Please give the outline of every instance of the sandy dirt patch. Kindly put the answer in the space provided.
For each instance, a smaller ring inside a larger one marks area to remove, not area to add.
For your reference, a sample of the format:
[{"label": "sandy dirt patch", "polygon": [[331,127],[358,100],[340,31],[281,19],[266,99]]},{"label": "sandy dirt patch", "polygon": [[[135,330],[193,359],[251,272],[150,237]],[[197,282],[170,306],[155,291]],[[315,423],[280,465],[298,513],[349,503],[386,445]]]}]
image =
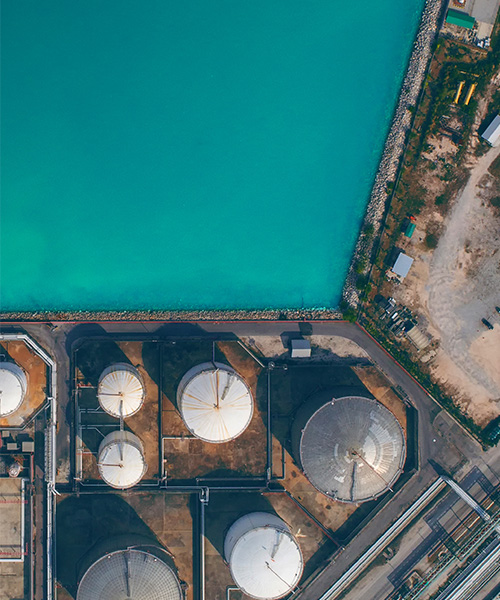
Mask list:
[{"label": "sandy dirt patch", "polygon": [[[395,294],[399,300],[417,311],[431,334],[440,341],[440,347],[432,367],[433,374],[480,425],[500,414],[500,315],[494,310],[500,303],[500,220],[496,217],[488,198],[496,193],[497,181],[487,172],[490,165],[500,154],[500,148],[493,148],[476,161],[466,186],[456,199],[453,207],[443,224],[443,231],[434,254],[420,247],[413,269],[404,284]],[[481,321],[484,317],[496,327],[490,332]]]},{"label": "sandy dirt patch", "polygon": [[[369,355],[359,346],[351,341],[339,336],[335,336],[313,335],[315,336],[304,336],[310,340],[312,349],[312,360],[323,361],[333,361],[337,359],[364,359],[369,360]],[[245,337],[241,337],[241,341],[249,347],[257,351],[267,358],[278,359],[289,355],[288,345],[288,338],[285,334],[283,337],[261,336]]]},{"label": "sandy dirt patch", "polygon": [[471,355],[478,363],[482,365],[484,369],[497,386],[500,386],[500,325],[496,324],[493,330],[488,330],[473,342],[470,349]]}]

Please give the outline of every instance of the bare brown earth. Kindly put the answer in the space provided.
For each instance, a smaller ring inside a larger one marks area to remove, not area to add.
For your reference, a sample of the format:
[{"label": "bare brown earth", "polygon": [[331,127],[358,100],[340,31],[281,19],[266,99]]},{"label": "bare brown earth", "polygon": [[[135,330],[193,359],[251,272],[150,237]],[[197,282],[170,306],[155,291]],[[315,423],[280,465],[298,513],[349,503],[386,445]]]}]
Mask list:
[{"label": "bare brown earth", "polygon": [[[422,242],[423,236],[418,230],[409,252],[416,260],[406,280],[395,292],[396,299],[413,309],[420,316],[428,331],[438,343],[439,347],[431,366],[432,374],[454,398],[479,424],[483,425],[500,414],[500,315],[494,310],[500,303],[500,218],[490,200],[500,195],[500,183],[487,170],[500,153],[500,148],[492,148],[479,159],[470,152],[468,156],[470,176],[466,185],[455,197],[450,211],[444,220],[436,209],[427,211],[420,225],[428,230],[433,225],[441,234],[435,251],[427,249]],[[430,159],[445,155],[452,150],[450,141],[433,140]],[[484,317],[494,325],[494,330],[488,330],[480,321]]]},{"label": "bare brown earth", "polygon": [[4,341],[0,346],[0,354],[4,356],[6,360],[14,362],[21,367],[27,376],[27,384],[26,396],[21,406],[12,414],[0,419],[0,428],[15,427],[21,427],[27,423],[42,406],[46,399],[46,366],[42,359],[21,340],[14,340],[12,341]]}]

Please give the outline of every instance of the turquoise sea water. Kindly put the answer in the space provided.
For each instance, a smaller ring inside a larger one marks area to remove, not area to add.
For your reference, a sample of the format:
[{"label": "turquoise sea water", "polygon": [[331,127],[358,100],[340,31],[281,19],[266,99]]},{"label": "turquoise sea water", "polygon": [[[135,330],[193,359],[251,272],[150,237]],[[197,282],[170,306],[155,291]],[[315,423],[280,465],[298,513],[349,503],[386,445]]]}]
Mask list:
[{"label": "turquoise sea water", "polygon": [[354,3],[314,0],[75,1],[3,0],[1,39],[2,105],[0,239],[0,310],[72,309],[330,307],[338,302],[425,0],[358,0]]}]

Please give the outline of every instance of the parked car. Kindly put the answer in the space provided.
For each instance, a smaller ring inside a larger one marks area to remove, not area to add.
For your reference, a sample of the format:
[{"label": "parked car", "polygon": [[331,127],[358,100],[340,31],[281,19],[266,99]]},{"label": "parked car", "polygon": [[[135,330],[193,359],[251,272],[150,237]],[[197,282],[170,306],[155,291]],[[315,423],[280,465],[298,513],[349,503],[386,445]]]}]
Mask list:
[{"label": "parked car", "polygon": [[483,318],[482,321],[482,322],[488,329],[493,330],[494,328],[494,327],[487,319]]}]

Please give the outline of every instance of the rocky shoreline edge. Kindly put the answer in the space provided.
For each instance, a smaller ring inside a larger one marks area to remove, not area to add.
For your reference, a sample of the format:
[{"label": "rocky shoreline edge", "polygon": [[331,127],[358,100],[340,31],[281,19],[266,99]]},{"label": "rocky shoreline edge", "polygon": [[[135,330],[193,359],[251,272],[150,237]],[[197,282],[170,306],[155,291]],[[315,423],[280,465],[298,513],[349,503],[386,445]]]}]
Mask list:
[{"label": "rocky shoreline edge", "polygon": [[27,311],[5,312],[0,313],[0,322],[75,322],[134,321],[155,321],[159,322],[172,321],[279,321],[337,320],[342,319],[341,313],[333,309],[319,308],[317,309],[280,309],[240,310],[234,309],[216,310],[130,310],[114,311],[110,310],[80,311]]},{"label": "rocky shoreline edge", "polygon": [[[411,128],[413,115],[409,107],[414,107],[417,103],[433,51],[433,44],[439,32],[438,26],[445,0],[427,0],[422,15],[421,22],[417,33],[391,126],[386,141],[361,230],[343,288],[342,300],[350,306],[355,307],[360,303],[360,291],[355,287],[359,274],[356,268],[361,258],[371,256],[375,242],[380,234],[388,197],[387,190],[389,182],[394,182],[406,147],[407,136]],[[369,259],[364,276],[368,273],[371,263]]]}]

